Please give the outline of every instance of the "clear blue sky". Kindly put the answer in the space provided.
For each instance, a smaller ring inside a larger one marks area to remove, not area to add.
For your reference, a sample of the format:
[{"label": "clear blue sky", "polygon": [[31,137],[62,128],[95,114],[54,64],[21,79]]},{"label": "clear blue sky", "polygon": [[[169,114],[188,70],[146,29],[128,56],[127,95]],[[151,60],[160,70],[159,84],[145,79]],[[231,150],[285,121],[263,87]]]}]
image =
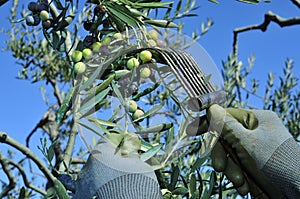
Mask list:
[{"label": "clear blue sky", "polygon": [[[199,41],[208,52],[216,63],[219,68],[221,68],[221,61],[226,59],[232,49],[233,36],[232,32],[234,28],[260,23],[263,21],[264,14],[270,10],[284,17],[289,17],[298,16],[300,12],[298,8],[288,1],[273,1],[270,3],[261,3],[258,5],[243,4],[233,0],[220,0],[220,4],[214,4],[204,0],[197,3],[201,7],[195,11],[199,16],[186,19],[184,32],[189,35],[193,30],[201,28],[201,22],[208,18],[212,18],[214,22],[213,26],[205,36]],[[16,79],[20,66],[16,64],[16,60],[12,56],[10,52],[0,52],[1,67],[0,80],[0,88],[1,92],[0,103],[0,131],[6,131],[13,137],[24,143],[26,137],[40,119],[47,108],[43,101],[41,93],[39,89],[42,84],[31,84],[30,82]],[[295,68],[294,72],[299,76],[300,72],[300,26],[281,28],[277,25],[272,23],[265,33],[257,30],[240,34],[239,49],[240,60],[247,64],[247,57],[254,53],[256,57],[255,65],[253,69],[253,76],[261,80],[261,87],[260,92],[264,92],[264,84],[269,70],[278,75],[282,73],[282,68],[287,57],[295,59]],[[1,27],[8,28],[9,25],[6,19],[9,15],[9,9],[12,3],[7,3],[0,8],[1,22]],[[0,33],[0,48],[5,46],[4,42],[7,37]],[[26,4],[27,8],[27,1],[22,0],[19,2]],[[48,91],[50,96],[52,94]]]},{"label": "clear blue sky", "polygon": [[[227,56],[232,50],[233,35],[232,31],[234,28],[262,22],[264,13],[270,10],[284,17],[299,16],[299,9],[288,1],[284,2],[274,1],[270,3],[261,3],[257,5],[249,5],[232,0],[220,1],[219,5],[206,1],[202,1],[197,3],[201,7],[195,11],[199,16],[186,19],[184,32],[189,35],[193,30],[201,28],[201,22],[211,17],[214,21],[214,25],[209,31],[200,41],[202,45],[208,52],[220,69],[221,67],[221,61],[226,60]],[[20,67],[12,56],[10,52],[0,52],[1,63],[0,84],[1,95],[0,102],[0,130],[6,131],[14,137],[27,135],[46,110],[46,106],[43,101],[39,88],[42,84],[31,84],[30,82],[16,79],[17,74]],[[247,57],[254,53],[256,57],[256,61],[253,70],[254,76],[260,78],[262,85],[267,75],[268,71],[272,71],[276,74],[280,74],[285,61],[287,57],[293,58],[295,62],[295,72],[300,74],[300,44],[300,39],[299,34],[300,30],[300,26],[281,28],[275,24],[271,24],[268,30],[264,33],[258,30],[242,33],[239,40],[239,51],[240,59],[247,64]],[[6,19],[9,15],[9,9],[12,3],[7,3],[0,8],[1,14],[1,27],[10,27]],[[3,48],[6,37],[1,32],[0,37],[0,47]],[[25,5],[28,1],[19,1]]]}]

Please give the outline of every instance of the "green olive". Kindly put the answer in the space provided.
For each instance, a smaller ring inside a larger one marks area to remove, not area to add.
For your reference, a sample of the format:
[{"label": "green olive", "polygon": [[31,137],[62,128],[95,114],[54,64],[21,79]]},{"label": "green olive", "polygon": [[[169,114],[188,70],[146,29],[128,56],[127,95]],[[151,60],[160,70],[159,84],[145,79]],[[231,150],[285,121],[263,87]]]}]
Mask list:
[{"label": "green olive", "polygon": [[137,104],[134,100],[130,100],[126,102],[126,108],[129,112],[134,113],[137,111]]},{"label": "green olive", "polygon": [[145,50],[141,52],[140,55],[141,56],[139,56],[143,63],[144,63],[148,62],[152,60],[152,53],[149,51],[147,50]]},{"label": "green olive", "polygon": [[81,61],[82,57],[83,56],[81,51],[77,50],[76,50],[72,53],[71,58],[73,62],[77,62]]},{"label": "green olive", "polygon": [[132,69],[139,66],[140,65],[138,59],[134,58],[130,58],[127,62],[127,67],[128,69]]},{"label": "green olive", "polygon": [[144,114],[145,113],[141,110],[139,109],[137,110],[136,110],[132,116],[134,120],[136,120],[143,116]]}]

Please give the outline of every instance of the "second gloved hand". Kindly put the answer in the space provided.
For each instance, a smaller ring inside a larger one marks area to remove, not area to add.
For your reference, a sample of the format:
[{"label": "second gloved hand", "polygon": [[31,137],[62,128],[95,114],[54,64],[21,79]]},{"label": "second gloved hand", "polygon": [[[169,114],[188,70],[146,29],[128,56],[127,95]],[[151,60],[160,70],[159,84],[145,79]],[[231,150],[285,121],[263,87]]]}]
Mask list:
[{"label": "second gloved hand", "polygon": [[[255,183],[266,193],[271,197],[280,198],[281,193],[277,190],[267,177],[263,174],[262,170],[270,158],[281,144],[292,137],[291,136],[275,113],[269,111],[255,110],[227,109],[226,110],[217,105],[213,105],[208,111],[208,119],[212,118],[212,116],[217,117],[216,115],[226,115],[222,132],[222,140],[229,145],[236,153],[243,170],[254,179]],[[219,143],[212,152],[212,159],[216,158],[215,154],[221,155],[220,153],[216,153],[216,150],[220,151]],[[231,158],[228,158],[226,165],[232,164]],[[243,182],[239,178],[235,178],[236,182]],[[225,175],[226,173],[225,168],[220,167],[219,170],[224,170]],[[237,170],[232,169],[230,170],[240,174]],[[218,167],[218,163],[214,162],[212,164]],[[236,183],[237,187],[239,187],[240,183]]]}]

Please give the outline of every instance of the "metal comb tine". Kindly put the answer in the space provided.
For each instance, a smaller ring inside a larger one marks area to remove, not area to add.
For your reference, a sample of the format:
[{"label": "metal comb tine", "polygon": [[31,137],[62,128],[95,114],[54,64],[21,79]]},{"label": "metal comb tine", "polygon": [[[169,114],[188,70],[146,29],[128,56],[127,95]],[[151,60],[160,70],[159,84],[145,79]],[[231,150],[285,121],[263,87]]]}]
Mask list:
[{"label": "metal comb tine", "polygon": [[182,85],[188,93],[188,95],[192,96],[196,96],[195,92],[189,88],[188,83],[185,78],[182,78],[182,77],[178,72],[176,69],[176,65],[173,61],[168,55],[168,54],[163,51],[156,49],[154,49],[160,53],[160,54],[165,60],[172,70],[175,75],[181,83]]},{"label": "metal comb tine", "polygon": [[168,52],[172,57],[174,61],[175,59],[177,64],[176,68],[179,72],[179,74],[183,75],[183,79],[184,77],[189,83],[190,88],[194,91],[196,95],[190,97],[195,97],[199,95],[199,93],[197,87],[197,83],[194,81],[191,82],[192,78],[190,78],[191,74],[186,70],[184,69],[186,68],[185,65],[186,65],[181,58],[182,57],[177,55],[179,54],[173,51],[173,53],[170,49]]},{"label": "metal comb tine", "polygon": [[192,67],[193,65],[192,69],[193,69],[203,76],[200,77],[202,81],[203,86],[204,85],[207,85],[208,87],[209,92],[214,92],[215,90],[215,89],[212,85],[210,81],[206,83],[205,83],[204,79],[203,79],[205,75],[203,71],[198,67],[198,65],[195,60],[191,55],[184,51],[181,51],[181,53],[185,54],[185,55],[190,57],[190,61],[192,62]]},{"label": "metal comb tine", "polygon": [[[189,73],[188,80],[192,81],[192,83],[196,85],[195,89],[198,91],[198,95],[202,95],[208,93],[209,91],[205,85],[205,84],[202,80],[199,75],[202,75],[197,72],[198,71],[193,70],[195,67],[196,66],[190,63],[194,63],[190,61],[192,57],[187,54],[183,54],[184,56],[179,56],[183,59],[185,64],[183,65],[182,69],[186,71],[187,71],[188,75]],[[178,49],[177,54],[178,52],[181,54],[183,53],[180,51]],[[196,67],[198,67],[197,65]]]}]

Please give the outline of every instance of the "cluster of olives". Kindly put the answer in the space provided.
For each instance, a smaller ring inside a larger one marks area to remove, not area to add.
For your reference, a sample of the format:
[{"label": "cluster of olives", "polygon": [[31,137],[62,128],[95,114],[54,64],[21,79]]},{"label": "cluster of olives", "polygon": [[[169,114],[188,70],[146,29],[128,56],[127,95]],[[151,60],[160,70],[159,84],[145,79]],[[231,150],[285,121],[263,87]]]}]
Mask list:
[{"label": "cluster of olives", "polygon": [[[126,65],[129,70],[131,70],[134,68],[138,68],[140,65],[140,60],[143,64],[149,62],[152,60],[152,53],[148,50],[143,50],[138,54],[138,58],[134,57],[131,57],[131,58],[127,60],[127,64]],[[143,116],[144,115],[144,111],[138,108],[137,103],[133,100],[128,100],[126,103],[126,108],[132,115],[133,120],[137,120]],[[140,72],[139,74],[141,78],[148,78],[151,74],[151,70],[146,66],[144,67],[143,67],[139,70]]]},{"label": "cluster of olives", "polygon": [[109,52],[108,50],[108,46],[109,46],[111,42],[111,38],[109,37],[104,37],[101,41],[97,41],[92,44],[92,45],[85,48],[81,51],[80,50],[76,50],[72,53],[71,58],[74,63],[75,63],[74,68],[75,73],[78,74],[82,74],[84,73],[86,69],[86,64],[82,61],[85,61],[90,60],[93,56],[94,52],[95,53],[107,54]]},{"label": "cluster of olives", "polygon": [[42,20],[42,25],[44,29],[49,29],[52,25],[50,18],[49,11],[49,6],[46,0],[42,2],[29,2],[28,6],[28,10],[32,11],[31,12],[30,15],[26,16],[25,21],[26,19],[26,24],[29,26],[37,26]]},{"label": "cluster of olives", "polygon": [[85,72],[86,68],[86,64],[83,62],[82,61],[83,59],[87,60],[92,58],[93,54],[92,50],[88,48],[86,48],[82,51],[76,50],[72,53],[71,58],[74,63],[75,63],[74,68],[74,72],[77,74],[83,74]]},{"label": "cluster of olives", "polygon": [[132,115],[133,120],[136,120],[140,118],[144,115],[144,111],[140,109],[138,109],[138,107],[137,103],[133,100],[128,100],[126,103],[126,107],[125,107],[127,110],[128,111],[133,114]]},{"label": "cluster of olives", "polygon": [[[127,60],[127,64],[126,64],[128,69],[133,70],[131,69],[136,68],[140,66],[140,62],[139,59],[142,61],[142,63],[146,63],[151,61],[152,59],[152,54],[151,52],[147,50],[143,50],[143,51],[139,53],[139,58],[140,59],[134,58],[136,57],[133,57]],[[151,70],[147,67],[142,67],[139,72],[140,72],[140,77],[144,78],[148,78],[151,74]]]}]

